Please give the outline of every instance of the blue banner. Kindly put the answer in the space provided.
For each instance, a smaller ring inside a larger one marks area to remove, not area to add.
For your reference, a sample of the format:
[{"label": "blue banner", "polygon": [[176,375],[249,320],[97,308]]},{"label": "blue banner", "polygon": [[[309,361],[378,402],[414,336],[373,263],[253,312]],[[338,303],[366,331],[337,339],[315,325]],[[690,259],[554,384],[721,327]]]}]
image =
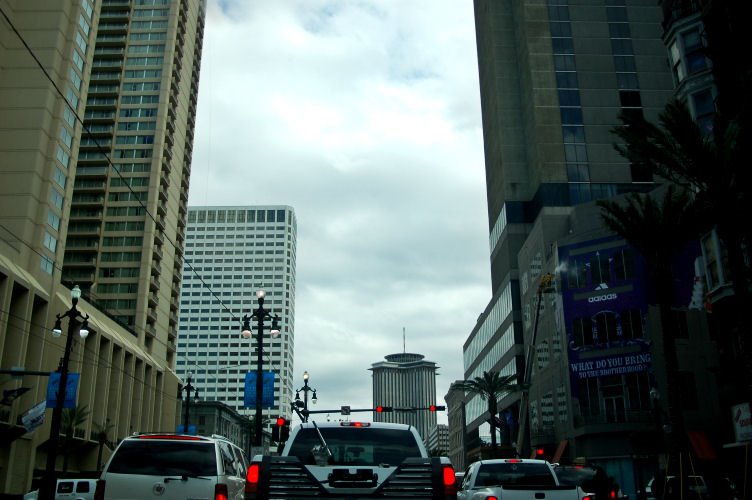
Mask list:
[{"label": "blue banner", "polygon": [[[73,408],[76,406],[77,392],[77,387],[80,375],[79,373],[68,373],[66,384],[64,403],[63,404],[63,408]],[[49,378],[46,397],[46,408],[55,408],[57,401],[57,395],[60,382],[60,372],[52,372]]]},{"label": "blue banner", "polygon": [[[263,386],[262,391],[262,408],[270,408],[274,406],[274,371],[264,371],[262,382]],[[256,372],[254,371],[246,373],[244,392],[244,407],[249,408],[256,408]]]}]

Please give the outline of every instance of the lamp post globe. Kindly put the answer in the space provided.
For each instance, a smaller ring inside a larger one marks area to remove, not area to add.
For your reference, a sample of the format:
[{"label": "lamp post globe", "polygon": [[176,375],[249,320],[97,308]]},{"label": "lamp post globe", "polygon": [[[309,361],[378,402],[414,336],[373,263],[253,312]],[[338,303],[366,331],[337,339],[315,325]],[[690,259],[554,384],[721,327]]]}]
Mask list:
[{"label": "lamp post globe", "polygon": [[256,380],[255,408],[254,425],[254,432],[251,436],[252,440],[251,446],[263,446],[262,433],[263,378],[263,348],[264,326],[265,320],[271,319],[272,323],[269,333],[272,339],[280,335],[280,330],[278,325],[279,317],[271,315],[271,310],[264,308],[264,301],[267,293],[262,289],[258,289],[255,294],[259,306],[249,315],[244,315],[241,335],[248,340],[252,337],[251,324],[251,320],[255,319],[257,323],[256,331],[257,345]]},{"label": "lamp post globe", "polygon": [[62,318],[68,318],[68,330],[63,355],[58,366],[59,380],[52,415],[44,480],[40,489],[40,499],[45,500],[53,500],[55,496],[56,482],[56,465],[63,408],[66,403],[66,392],[68,381],[70,358],[73,345],[73,330],[80,319],[79,335],[83,341],[89,334],[88,315],[81,313],[77,308],[77,304],[81,296],[81,289],[76,285],[70,290],[71,308],[63,313],[57,314],[55,324],[51,331],[53,337],[58,338],[62,336]]}]

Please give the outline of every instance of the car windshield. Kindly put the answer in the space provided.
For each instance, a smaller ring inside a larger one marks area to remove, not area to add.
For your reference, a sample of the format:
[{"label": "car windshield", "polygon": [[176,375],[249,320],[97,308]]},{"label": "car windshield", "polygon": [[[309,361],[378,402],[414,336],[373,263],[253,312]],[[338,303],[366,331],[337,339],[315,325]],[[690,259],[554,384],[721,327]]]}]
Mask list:
[{"label": "car windshield", "polygon": [[131,440],[122,443],[115,454],[108,468],[108,473],[166,476],[213,476],[217,474],[217,462],[214,444],[209,442],[164,441]]},{"label": "car windshield", "polygon": [[[397,429],[377,429],[365,427],[341,427],[339,428],[319,428],[333,456],[332,465],[377,465],[381,464],[398,465],[407,457],[421,457],[421,452],[415,440],[410,433]],[[289,452],[289,456],[296,456],[305,464],[314,465],[315,461],[312,450],[321,444],[315,429],[308,428],[299,430]]]},{"label": "car windshield", "polygon": [[555,486],[555,482],[554,478],[546,464],[538,463],[498,463],[496,464],[482,464],[479,469],[475,484],[476,487],[496,486],[496,485],[507,486]]},{"label": "car windshield", "polygon": [[560,483],[564,485],[570,485],[581,486],[595,476],[596,471],[591,468],[572,466],[559,466],[555,468],[555,472]]}]

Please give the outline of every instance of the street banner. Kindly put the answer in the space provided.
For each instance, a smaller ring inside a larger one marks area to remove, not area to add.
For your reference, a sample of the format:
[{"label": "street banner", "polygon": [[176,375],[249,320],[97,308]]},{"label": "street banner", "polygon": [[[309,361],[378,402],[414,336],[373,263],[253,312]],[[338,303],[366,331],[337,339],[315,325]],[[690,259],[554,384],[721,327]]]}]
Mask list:
[{"label": "street banner", "polygon": [[27,432],[32,432],[39,427],[43,425],[47,403],[45,400],[30,408],[26,413],[21,416],[22,423]]},{"label": "street banner", "polygon": [[[262,408],[270,408],[274,406],[274,371],[264,371],[262,382],[263,386],[262,399]],[[252,371],[247,373],[246,372],[244,392],[244,407],[249,408],[256,408],[256,371]]]},{"label": "street banner", "polygon": [[[67,380],[63,408],[73,408],[76,406],[77,392],[77,387],[80,375],[79,373],[69,373]],[[50,375],[47,388],[46,400],[47,408],[55,408],[56,406],[58,389],[60,382],[60,372],[52,372]]]}]

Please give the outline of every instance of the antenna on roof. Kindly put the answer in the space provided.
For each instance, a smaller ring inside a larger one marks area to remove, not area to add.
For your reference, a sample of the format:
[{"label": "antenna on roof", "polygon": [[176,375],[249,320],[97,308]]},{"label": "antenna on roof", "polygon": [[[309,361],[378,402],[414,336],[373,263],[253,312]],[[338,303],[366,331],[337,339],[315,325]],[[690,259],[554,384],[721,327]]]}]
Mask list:
[{"label": "antenna on roof", "polygon": [[406,346],[405,331],[405,327],[403,327],[403,353],[406,353]]}]

